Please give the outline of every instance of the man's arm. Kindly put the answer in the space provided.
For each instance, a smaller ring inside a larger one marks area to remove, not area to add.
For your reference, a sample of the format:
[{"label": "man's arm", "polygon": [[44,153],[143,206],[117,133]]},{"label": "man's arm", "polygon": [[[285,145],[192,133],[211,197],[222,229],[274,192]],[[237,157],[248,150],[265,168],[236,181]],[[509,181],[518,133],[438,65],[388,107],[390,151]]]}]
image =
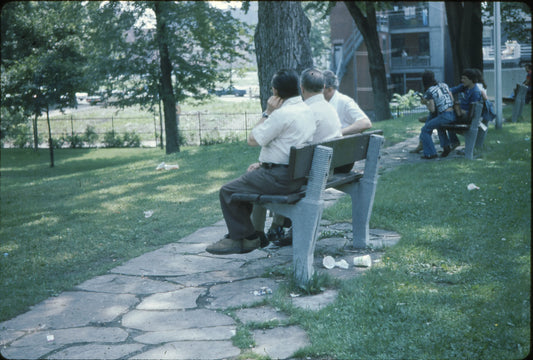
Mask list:
[{"label": "man's arm", "polygon": [[274,110],[280,108],[283,103],[283,99],[277,96],[271,96],[268,100],[267,105],[267,109],[263,114],[262,118],[260,120],[254,127],[250,133],[248,137],[248,142],[247,140],[248,145],[253,146],[260,146],[260,145],[256,140],[253,134],[253,130],[266,121],[266,120]]},{"label": "man's arm", "polygon": [[372,123],[368,117],[367,117],[359,119],[350,125],[342,129],[342,134],[343,136],[360,133],[372,127]]}]

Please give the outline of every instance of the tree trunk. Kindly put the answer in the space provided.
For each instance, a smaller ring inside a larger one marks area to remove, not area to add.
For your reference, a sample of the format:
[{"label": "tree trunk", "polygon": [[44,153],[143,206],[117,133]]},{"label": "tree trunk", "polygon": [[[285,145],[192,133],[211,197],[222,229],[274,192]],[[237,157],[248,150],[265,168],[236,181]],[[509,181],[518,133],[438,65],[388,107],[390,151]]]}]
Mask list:
[{"label": "tree trunk", "polygon": [[449,35],[452,49],[452,54],[454,69],[454,83],[459,84],[461,74],[465,68],[476,68],[483,71],[482,37],[483,25],[481,19],[481,3],[477,2],[456,2],[446,1],[445,4],[447,18]]},{"label": "tree trunk", "polygon": [[54,167],[54,156],[53,141],[52,137],[50,120],[49,115],[49,108],[47,104],[46,109],[46,114],[48,129],[49,141],[50,161],[50,167]]},{"label": "tree trunk", "polygon": [[165,122],[166,154],[169,154],[180,151],[179,145],[178,124],[175,99],[172,84],[171,73],[172,75],[172,66],[169,55],[168,46],[168,41],[167,26],[165,16],[165,10],[168,5],[168,2],[160,2],[156,1],[154,3],[154,11],[156,18],[156,34],[160,57],[161,79],[160,79]]},{"label": "tree trunk", "polygon": [[366,14],[366,18],[363,14],[357,2],[345,1],[346,6],[350,13],[363,37],[368,53],[369,71],[371,79],[374,103],[374,110],[377,121],[393,118],[390,110],[385,65],[377,29],[376,11],[374,3],[370,2],[365,2]]},{"label": "tree trunk", "polygon": [[38,124],[37,119],[38,121],[38,114],[36,110],[35,116],[33,120],[33,132],[34,150],[37,151],[38,151],[38,147],[39,143],[38,138]]},{"label": "tree trunk", "polygon": [[272,95],[271,88],[271,78],[279,69],[293,69],[300,73],[305,69],[313,66],[312,54],[309,39],[309,34],[311,23],[304,13],[300,2],[288,1],[259,1],[258,6],[258,22],[254,37],[259,79],[261,106],[266,109],[267,100]]}]

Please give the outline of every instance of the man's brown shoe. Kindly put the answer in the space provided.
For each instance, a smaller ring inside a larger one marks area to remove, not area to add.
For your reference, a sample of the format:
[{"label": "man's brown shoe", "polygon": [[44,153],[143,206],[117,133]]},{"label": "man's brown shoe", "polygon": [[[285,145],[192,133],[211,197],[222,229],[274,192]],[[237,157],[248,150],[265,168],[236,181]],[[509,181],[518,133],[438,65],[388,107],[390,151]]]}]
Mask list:
[{"label": "man's brown shoe", "polygon": [[242,249],[241,253],[247,253],[252,251],[260,247],[261,242],[260,237],[256,237],[250,240],[246,239],[246,238],[242,240]]},{"label": "man's brown shoe", "polygon": [[238,254],[242,253],[243,247],[243,240],[234,240],[228,237],[225,237],[220,240],[210,245],[206,249],[206,251],[212,254],[222,255],[229,254]]}]

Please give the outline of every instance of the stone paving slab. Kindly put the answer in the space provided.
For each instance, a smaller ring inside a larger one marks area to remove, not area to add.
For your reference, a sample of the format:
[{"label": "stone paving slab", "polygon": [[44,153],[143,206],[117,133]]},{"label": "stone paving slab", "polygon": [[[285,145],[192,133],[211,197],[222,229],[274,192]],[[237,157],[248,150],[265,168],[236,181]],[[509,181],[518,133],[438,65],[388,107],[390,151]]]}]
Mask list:
[{"label": "stone paving slab", "polygon": [[145,344],[160,344],[169,342],[186,341],[211,341],[230,340],[236,333],[236,325],[228,325],[226,326],[212,326],[201,328],[178,329],[167,331],[159,331],[147,332],[134,338],[134,341]]},{"label": "stone paving slab", "polygon": [[290,357],[298,350],[306,346],[311,345],[305,331],[299,327],[295,326],[291,326],[287,327],[277,327],[272,329],[262,330],[254,330],[252,333],[257,345],[253,348],[253,352],[264,356],[268,356],[273,359],[286,359]]},{"label": "stone paving slab", "polygon": [[236,311],[236,315],[239,319],[239,320],[245,324],[253,323],[278,322],[288,321],[289,317],[288,315],[269,306],[260,306],[262,307],[251,308],[247,308]]},{"label": "stone paving slab", "polygon": [[240,349],[234,346],[231,341],[186,341],[182,342],[177,342],[169,343],[155,349],[150,350],[134,356],[129,359],[153,359],[157,360],[161,359],[184,360],[199,359],[197,360],[210,359],[225,359],[232,358],[240,354]]},{"label": "stone paving slab", "polygon": [[180,289],[181,286],[164,282],[136,276],[126,276],[111,274],[101,276],[88,280],[76,287],[78,289],[82,290],[106,293],[127,294],[149,294],[165,292]]},{"label": "stone paving slab", "polygon": [[158,292],[144,299],[137,307],[138,310],[174,310],[193,309],[197,307],[197,299],[201,296],[206,294],[207,288],[197,288],[191,287],[189,288],[184,288],[179,290],[168,292]]},{"label": "stone paving slab", "polygon": [[74,346],[54,354],[47,358],[52,359],[77,359],[81,360],[94,359],[104,360],[111,359],[120,359],[136,352],[144,346],[140,344],[125,344],[117,345],[91,344],[87,345]]},{"label": "stone paving slab", "polygon": [[189,311],[156,311],[132,310],[125,315],[122,320],[122,326],[146,331],[170,331],[178,329],[194,329],[206,327],[219,326],[235,325],[235,321],[230,317],[221,313],[204,309],[198,309]]},{"label": "stone paving slab", "polygon": [[121,315],[127,312],[130,307],[139,302],[135,296],[127,294],[115,294],[80,292],[65,292],[56,297],[46,300],[35,306],[28,312],[18,316],[1,324],[1,329],[13,329],[31,331],[46,329],[60,329],[84,326],[94,323],[102,323],[111,322]]},{"label": "stone paving slab", "polygon": [[125,330],[115,327],[94,327],[91,326],[87,327],[51,330],[45,331],[39,331],[26,336],[12,343],[10,347],[3,353],[6,357],[11,358],[35,359],[43,356],[66,345],[73,344],[91,342],[96,342],[115,343],[125,341],[129,334]]},{"label": "stone paving slab", "polygon": [[210,288],[210,297],[206,306],[207,308],[214,309],[222,309],[245,306],[251,306],[256,303],[263,301],[265,297],[271,296],[268,294],[270,293],[260,294],[261,290],[265,288],[271,293],[275,292],[279,285],[275,280],[263,278],[257,278],[248,280],[238,281],[226,284],[216,285]]}]

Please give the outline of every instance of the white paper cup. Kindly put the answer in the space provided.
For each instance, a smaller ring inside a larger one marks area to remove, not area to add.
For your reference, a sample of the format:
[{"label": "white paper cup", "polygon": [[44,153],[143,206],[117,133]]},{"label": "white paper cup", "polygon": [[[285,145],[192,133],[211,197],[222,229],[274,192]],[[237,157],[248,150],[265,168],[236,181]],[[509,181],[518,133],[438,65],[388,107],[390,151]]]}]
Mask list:
[{"label": "white paper cup", "polygon": [[334,258],[330,256],[327,256],[323,258],[323,266],[327,269],[333,269],[335,266],[335,262]]},{"label": "white paper cup", "polygon": [[366,255],[362,256],[354,257],[353,262],[354,266],[361,267],[371,267],[372,263],[372,259],[371,259],[370,255]]}]

